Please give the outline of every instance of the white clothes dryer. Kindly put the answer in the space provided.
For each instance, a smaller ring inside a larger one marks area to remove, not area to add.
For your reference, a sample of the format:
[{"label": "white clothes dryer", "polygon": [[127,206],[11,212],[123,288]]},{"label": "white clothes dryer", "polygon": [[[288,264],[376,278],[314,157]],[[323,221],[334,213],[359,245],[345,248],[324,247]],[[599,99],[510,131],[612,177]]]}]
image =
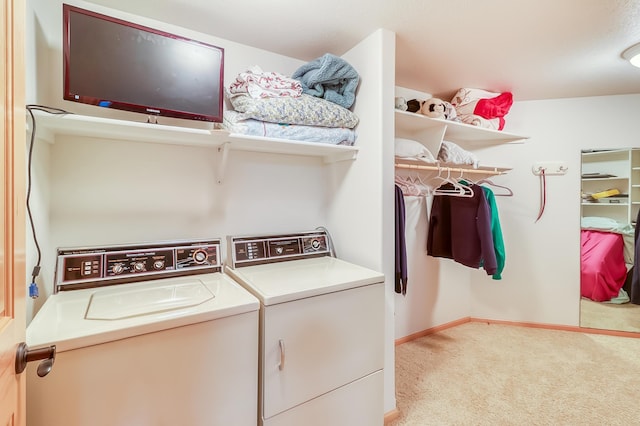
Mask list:
[{"label": "white clothes dryer", "polygon": [[228,237],[228,258],[231,262],[225,270],[260,300],[260,354],[259,399],[260,425],[271,426],[324,426],[383,425],[384,277],[381,273],[333,257],[328,234],[324,230],[290,234]]},{"label": "white clothes dryer", "polygon": [[56,352],[53,368],[47,376],[37,377],[35,365],[27,367],[27,425],[32,426],[81,426],[236,425],[255,426],[257,420],[258,300],[221,271],[220,239],[203,241],[185,241],[140,245],[61,249],[58,253],[55,294],[49,297],[27,328],[27,344],[31,349],[55,344]]}]

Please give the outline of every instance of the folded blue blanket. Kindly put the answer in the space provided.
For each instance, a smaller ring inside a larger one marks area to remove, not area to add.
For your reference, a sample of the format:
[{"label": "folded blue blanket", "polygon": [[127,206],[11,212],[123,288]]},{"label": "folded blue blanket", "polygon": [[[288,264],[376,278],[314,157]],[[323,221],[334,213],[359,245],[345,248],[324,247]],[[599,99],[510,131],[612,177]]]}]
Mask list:
[{"label": "folded blue blanket", "polygon": [[328,53],[300,67],[293,73],[292,78],[300,81],[304,93],[314,96],[323,98],[349,109],[353,104],[355,100],[355,94],[359,81],[359,76],[356,70],[347,62],[341,58]]}]

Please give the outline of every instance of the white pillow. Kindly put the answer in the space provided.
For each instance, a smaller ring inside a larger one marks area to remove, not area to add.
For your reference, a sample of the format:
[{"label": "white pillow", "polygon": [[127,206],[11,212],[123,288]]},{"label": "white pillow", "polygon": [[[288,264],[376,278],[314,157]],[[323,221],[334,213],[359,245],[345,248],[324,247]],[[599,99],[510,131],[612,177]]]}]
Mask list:
[{"label": "white pillow", "polygon": [[438,159],[446,163],[466,165],[472,165],[474,168],[478,168],[479,161],[475,154],[464,149],[452,142],[442,141],[438,155]]},{"label": "white pillow", "polygon": [[395,138],[395,156],[405,158],[418,159],[426,162],[435,163],[436,161],[432,153],[424,145],[417,141],[403,138]]}]

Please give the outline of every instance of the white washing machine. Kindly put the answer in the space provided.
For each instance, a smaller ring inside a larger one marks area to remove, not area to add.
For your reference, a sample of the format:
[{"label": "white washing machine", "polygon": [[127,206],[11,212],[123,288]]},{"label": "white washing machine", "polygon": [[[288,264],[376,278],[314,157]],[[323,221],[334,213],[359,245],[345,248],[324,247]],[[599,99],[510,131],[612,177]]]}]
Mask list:
[{"label": "white washing machine", "polygon": [[63,249],[58,251],[55,294],[48,298],[27,329],[27,345],[32,349],[52,345],[56,346],[55,362],[49,374],[39,378],[32,362],[27,369],[27,425],[32,426],[81,426],[238,425],[255,426],[257,421],[258,369],[258,300],[221,271],[220,239],[203,241],[183,241],[155,244]]},{"label": "white washing machine", "polygon": [[383,274],[333,257],[328,234],[324,230],[282,235],[236,236],[228,237],[227,272],[261,301],[260,318],[259,424],[267,426],[346,426],[361,425],[374,426],[383,424],[384,280]]}]

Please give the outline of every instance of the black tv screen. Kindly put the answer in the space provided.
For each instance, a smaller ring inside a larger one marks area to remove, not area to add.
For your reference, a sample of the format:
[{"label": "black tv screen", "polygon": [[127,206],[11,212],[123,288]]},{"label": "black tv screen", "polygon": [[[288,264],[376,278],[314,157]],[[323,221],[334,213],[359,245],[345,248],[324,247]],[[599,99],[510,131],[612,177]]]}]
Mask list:
[{"label": "black tv screen", "polygon": [[63,37],[64,71],[64,99],[77,102],[147,114],[222,123],[223,101],[224,50],[219,47],[175,35],[69,5],[63,4],[64,33]]}]

